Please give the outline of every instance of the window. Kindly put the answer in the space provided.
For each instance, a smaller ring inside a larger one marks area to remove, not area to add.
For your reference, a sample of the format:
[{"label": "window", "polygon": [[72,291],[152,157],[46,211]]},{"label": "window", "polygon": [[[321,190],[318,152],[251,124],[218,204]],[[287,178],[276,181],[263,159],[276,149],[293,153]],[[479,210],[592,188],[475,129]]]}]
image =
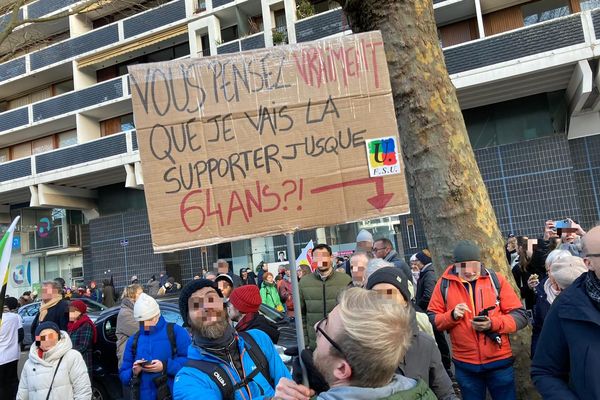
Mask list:
[{"label": "window", "polygon": [[6,162],[10,160],[10,149],[8,148],[3,148],[1,149],[0,150],[0,163]]},{"label": "window", "polygon": [[120,123],[121,131],[124,131],[131,130],[135,129],[133,114],[131,113],[120,117]]},{"label": "window", "polygon": [[60,148],[77,144],[77,131],[75,130],[72,130],[64,132],[58,134],[58,147]]},{"label": "window", "polygon": [[32,154],[38,154],[42,153],[47,152],[54,149],[54,136],[49,136],[39,139],[35,140],[31,142]]},{"label": "window", "polygon": [[238,39],[238,29],[237,25],[235,25],[221,30],[221,39],[222,43],[225,43]]},{"label": "window", "polygon": [[210,53],[210,49],[209,36],[207,35],[202,35],[200,39],[201,40],[202,54],[203,57],[206,57],[211,55]]},{"label": "window", "polygon": [[541,0],[539,1],[523,5],[522,10],[524,21],[524,25],[526,26],[553,19],[569,15],[571,11],[569,5],[568,0]]},{"label": "window", "polygon": [[11,148],[11,159],[14,159],[13,160],[27,157],[31,156],[31,143],[29,142],[28,142],[16,145]]},{"label": "window", "polygon": [[129,130],[135,129],[135,127],[132,113],[124,115],[106,120],[100,122],[101,134],[103,136],[107,136],[113,134],[118,133]]},{"label": "window", "polygon": [[580,4],[581,10],[583,11],[595,9],[600,7],[600,0],[582,0]]},{"label": "window", "polygon": [[115,314],[106,319],[106,320],[103,325],[102,330],[104,336],[107,341],[115,343],[117,342],[116,331],[117,320],[118,314]]},{"label": "window", "polygon": [[564,91],[557,91],[522,98],[463,111],[463,115],[473,149],[482,148],[524,141],[555,134],[564,133],[566,129],[567,113],[566,103],[564,99]]}]

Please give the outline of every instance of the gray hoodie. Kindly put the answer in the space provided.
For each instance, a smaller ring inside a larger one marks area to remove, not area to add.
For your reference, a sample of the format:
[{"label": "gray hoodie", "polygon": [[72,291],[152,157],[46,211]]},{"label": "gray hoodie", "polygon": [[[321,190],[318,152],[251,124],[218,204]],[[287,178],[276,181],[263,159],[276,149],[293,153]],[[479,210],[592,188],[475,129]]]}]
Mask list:
[{"label": "gray hoodie", "polygon": [[319,400],[373,400],[387,398],[399,392],[412,389],[417,386],[417,382],[413,379],[397,374],[388,385],[378,388],[369,388],[350,386],[334,387],[327,391],[320,394],[317,398]]}]

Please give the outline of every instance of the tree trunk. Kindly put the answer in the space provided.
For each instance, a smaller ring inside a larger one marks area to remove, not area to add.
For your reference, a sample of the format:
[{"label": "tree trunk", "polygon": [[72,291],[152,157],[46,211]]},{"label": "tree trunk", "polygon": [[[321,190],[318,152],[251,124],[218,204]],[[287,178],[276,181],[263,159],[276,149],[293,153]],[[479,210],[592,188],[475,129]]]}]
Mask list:
[{"label": "tree trunk", "polygon": [[[396,0],[347,0],[341,2],[354,32],[380,30],[384,40],[408,183],[416,199],[418,211],[422,219],[429,248],[439,275],[451,262],[452,250],[458,240],[467,239],[473,240],[482,248],[483,264],[502,273],[516,287],[505,256],[504,245],[497,221],[471,147],[454,87],[448,75],[438,39],[431,0],[400,1]],[[528,328],[512,336],[512,347],[515,356],[518,398],[533,399],[536,393],[529,378],[529,352],[530,332]]]}]

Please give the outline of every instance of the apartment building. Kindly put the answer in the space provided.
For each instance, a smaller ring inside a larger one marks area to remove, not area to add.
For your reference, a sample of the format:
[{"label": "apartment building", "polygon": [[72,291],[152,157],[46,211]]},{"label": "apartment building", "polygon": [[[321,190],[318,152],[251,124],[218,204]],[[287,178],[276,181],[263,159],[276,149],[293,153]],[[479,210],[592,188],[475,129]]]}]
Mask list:
[{"label": "apartment building", "polygon": [[[142,281],[163,270],[184,283],[202,268],[211,268],[218,257],[230,260],[235,269],[276,260],[278,251],[285,250],[284,236],[251,239],[166,254],[153,254],[127,74],[127,65],[189,57],[202,57],[312,40],[352,33],[338,3],[327,1],[289,0],[125,0],[101,2],[79,13],[21,27],[0,46],[0,126],[0,224],[6,224],[18,214],[22,220],[14,244],[9,292],[16,294],[45,279],[61,276],[71,283],[112,278],[117,286],[124,286],[134,274]],[[473,147],[503,232],[530,235],[538,232],[546,218],[572,217],[589,226],[600,218],[599,194],[600,136],[594,136],[600,129],[596,30],[600,30],[600,11],[595,11],[596,1],[541,0],[533,2],[494,0],[447,0],[434,2],[438,33],[450,75],[456,87]],[[367,228],[377,237],[389,237],[407,255],[426,245],[418,214],[413,214],[299,232],[295,236],[298,251],[310,239],[329,242],[341,254],[352,250],[357,230]],[[26,4],[19,12],[23,18],[50,17],[80,4],[73,0],[39,0]],[[24,44],[25,37],[36,39]],[[7,21],[0,16],[0,27]]]}]

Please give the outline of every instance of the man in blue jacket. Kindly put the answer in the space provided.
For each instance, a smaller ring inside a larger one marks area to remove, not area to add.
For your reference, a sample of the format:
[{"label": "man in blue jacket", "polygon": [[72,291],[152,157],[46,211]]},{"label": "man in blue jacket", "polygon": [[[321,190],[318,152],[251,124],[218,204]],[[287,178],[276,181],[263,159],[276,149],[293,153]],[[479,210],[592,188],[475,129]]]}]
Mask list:
[{"label": "man in blue jacket", "polygon": [[131,391],[139,391],[138,399],[156,399],[158,392],[157,382],[166,376],[166,381],[171,392],[175,376],[187,360],[186,355],[191,340],[189,335],[185,329],[175,324],[168,324],[160,314],[160,309],[156,300],[143,292],[137,300],[134,306],[134,319],[140,323],[140,331],[129,338],[123,355],[123,362],[120,369],[120,378],[123,384],[131,387]]},{"label": "man in blue jacket", "polygon": [[193,338],[188,350],[188,363],[178,372],[174,386],[174,399],[197,399],[200,392],[203,400],[233,399],[237,400],[252,399],[270,399],[275,393],[274,388],[281,378],[290,378],[290,373],[283,363],[269,337],[261,331],[251,330],[238,335],[229,322],[222,294],[216,283],[205,279],[191,281],[182,291],[179,301],[180,312],[186,324],[191,325]]},{"label": "man in blue jacket", "polygon": [[597,376],[600,365],[600,226],[589,231],[583,238],[584,261],[590,270],[582,275],[556,298],[545,320],[532,363],[531,374],[535,386],[545,400],[553,400],[600,399],[600,381]]}]

